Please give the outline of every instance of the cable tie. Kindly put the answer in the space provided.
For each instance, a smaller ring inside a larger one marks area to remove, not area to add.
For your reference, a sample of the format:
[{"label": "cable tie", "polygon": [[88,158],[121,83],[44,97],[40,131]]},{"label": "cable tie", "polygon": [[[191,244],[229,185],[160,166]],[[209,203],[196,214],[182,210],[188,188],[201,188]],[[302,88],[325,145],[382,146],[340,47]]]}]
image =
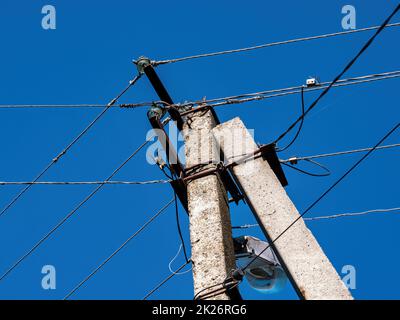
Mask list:
[{"label": "cable tie", "polygon": [[117,99],[115,98],[112,100],[111,100],[107,106],[109,107],[116,103]]},{"label": "cable tie", "polygon": [[66,154],[66,152],[64,149],[60,154],[56,156],[53,160],[54,163],[58,161],[62,156]]}]

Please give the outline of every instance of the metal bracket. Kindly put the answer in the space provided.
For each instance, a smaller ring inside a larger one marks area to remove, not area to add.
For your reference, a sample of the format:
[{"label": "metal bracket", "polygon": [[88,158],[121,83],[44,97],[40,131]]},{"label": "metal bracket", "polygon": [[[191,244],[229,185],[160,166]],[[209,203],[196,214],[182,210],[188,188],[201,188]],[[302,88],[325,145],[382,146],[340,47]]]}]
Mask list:
[{"label": "metal bracket", "polygon": [[285,187],[289,184],[287,180],[276,152],[276,143],[271,143],[273,144],[269,144],[261,146],[259,151],[263,159],[267,161],[283,187]]},{"label": "metal bracket", "polygon": [[[162,102],[170,106],[174,105],[173,101],[153,67],[150,59],[142,56],[138,60],[134,62],[136,65],[140,73],[144,73],[146,75],[161,101]],[[173,107],[167,108],[168,112],[173,120],[175,121],[179,131],[181,131],[183,127],[183,120],[180,113],[177,109]]]}]

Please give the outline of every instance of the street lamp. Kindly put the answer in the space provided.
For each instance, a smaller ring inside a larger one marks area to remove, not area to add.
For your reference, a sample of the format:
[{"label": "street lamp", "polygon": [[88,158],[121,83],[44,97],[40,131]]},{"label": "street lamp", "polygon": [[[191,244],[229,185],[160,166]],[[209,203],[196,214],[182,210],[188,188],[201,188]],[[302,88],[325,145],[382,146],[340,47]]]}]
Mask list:
[{"label": "street lamp", "polygon": [[[251,287],[263,293],[274,293],[283,289],[287,281],[287,277],[272,248],[266,248],[270,245],[266,242],[251,236],[242,236],[234,239],[235,253],[237,268],[247,268],[243,270],[246,278]],[[252,263],[248,266],[247,266],[250,262]]]}]

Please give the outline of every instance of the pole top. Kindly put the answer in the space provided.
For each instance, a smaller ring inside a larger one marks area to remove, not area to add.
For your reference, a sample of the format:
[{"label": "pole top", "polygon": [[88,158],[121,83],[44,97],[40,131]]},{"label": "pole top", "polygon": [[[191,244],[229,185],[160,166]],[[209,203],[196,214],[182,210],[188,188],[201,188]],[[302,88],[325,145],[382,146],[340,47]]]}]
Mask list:
[{"label": "pole top", "polygon": [[153,103],[152,107],[148,110],[147,115],[149,119],[155,118],[158,120],[159,120],[165,115],[166,111],[163,107],[155,103]]}]

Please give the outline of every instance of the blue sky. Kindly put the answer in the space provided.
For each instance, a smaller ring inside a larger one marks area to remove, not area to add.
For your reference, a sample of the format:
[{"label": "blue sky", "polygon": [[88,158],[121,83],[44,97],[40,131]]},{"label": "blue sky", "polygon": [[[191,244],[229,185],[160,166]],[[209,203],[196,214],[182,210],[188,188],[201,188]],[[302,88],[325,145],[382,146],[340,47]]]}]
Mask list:
[{"label": "blue sky", "polygon": [[[341,7],[350,3],[357,9],[357,28],[379,25],[394,8],[398,1],[284,1],[278,2],[256,1],[246,4],[242,1],[159,1],[151,3],[128,1],[42,1],[2,0],[0,6],[0,38],[2,45],[0,53],[0,104],[107,104],[137,72],[131,61],[143,54],[157,60],[228,49],[312,35],[341,31]],[[0,283],[0,299],[60,299],[138,228],[173,195],[168,184],[144,186],[106,186],[32,255]],[[308,76],[316,75],[323,81],[330,81],[356,53],[372,33],[354,35],[270,48],[253,52],[160,66],[158,72],[175,101],[218,97],[302,84]],[[371,146],[399,120],[397,96],[398,79],[332,90],[306,120],[303,132],[295,145],[281,156],[306,155]],[[310,221],[308,225],[339,272],[344,265],[353,265],[357,272],[357,289],[351,292],[358,299],[399,299],[398,214],[378,215],[323,221]],[[0,181],[25,181],[33,179],[96,115],[101,110],[4,110],[0,111]],[[72,297],[80,299],[139,299],[169,274],[168,264],[180,246],[172,207],[123,250]],[[103,180],[144,140],[149,127],[145,109],[131,110],[113,109],[45,175],[43,180],[56,181]],[[35,186],[0,219],[0,274],[29,249],[92,190],[94,186]],[[398,207],[399,150],[393,149],[375,153],[315,208],[310,215],[320,215],[380,208]],[[292,96],[217,109],[222,122],[238,116],[254,131],[257,141],[264,143],[274,140],[300,113],[300,96]],[[300,211],[304,209],[362,155],[355,155],[322,160],[334,173],[328,178],[313,178],[285,169],[289,184],[287,191]],[[385,30],[346,76],[356,76],[398,70],[399,29]],[[118,174],[117,180],[146,180],[163,178],[158,169],[147,164],[143,151]],[[160,299],[193,299],[192,279],[189,273],[174,278],[152,297]],[[146,79],[142,79],[120,102],[129,103],[153,100],[156,96]],[[297,299],[290,285],[280,294],[266,295],[255,292],[244,282],[240,288],[244,299]],[[57,12],[57,30],[41,29],[41,7],[47,4],[55,5]],[[42,290],[42,265],[55,265],[57,272],[57,290]],[[254,223],[249,209],[242,205],[231,209],[233,224]],[[21,187],[1,186],[0,191],[0,206],[6,205]],[[182,213],[182,225],[188,243],[187,217]],[[263,237],[257,229],[235,232]],[[399,143],[400,135],[398,131],[386,143]],[[317,94],[308,93],[305,100],[310,103]],[[175,265],[183,262],[181,255]]]}]

